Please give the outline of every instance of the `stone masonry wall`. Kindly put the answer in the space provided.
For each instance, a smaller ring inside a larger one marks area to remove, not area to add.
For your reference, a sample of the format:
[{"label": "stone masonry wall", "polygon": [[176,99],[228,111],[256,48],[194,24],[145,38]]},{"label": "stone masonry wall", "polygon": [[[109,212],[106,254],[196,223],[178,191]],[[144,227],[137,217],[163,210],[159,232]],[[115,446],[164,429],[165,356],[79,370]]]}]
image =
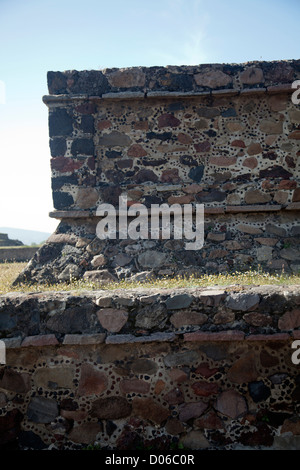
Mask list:
[{"label": "stone masonry wall", "polygon": [[[38,253],[20,280],[40,281],[82,276],[87,272],[100,279],[129,277],[145,272],[154,276],[169,275],[193,271],[197,273],[247,269],[260,265],[267,271],[298,272],[300,263],[299,240],[299,212],[300,198],[299,169],[300,107],[292,102],[293,82],[300,78],[300,61],[258,62],[242,64],[212,64],[195,66],[110,69],[99,71],[48,72],[49,95],[42,98],[49,109],[49,127],[54,211],[50,215],[61,221],[55,233]],[[96,237],[96,209],[100,203],[109,203],[117,206],[120,194],[127,194],[128,206],[140,202],[150,210],[152,204],[205,204],[205,241],[203,249],[193,252],[184,249],[182,240],[110,240],[101,244]]]},{"label": "stone masonry wall", "polygon": [[20,247],[16,248],[1,248],[0,251],[0,262],[24,262],[29,261],[33,257],[36,252],[38,248],[36,247]]},{"label": "stone masonry wall", "polygon": [[0,449],[49,449],[64,450],[85,448],[90,445],[103,449],[130,450],[149,449],[159,451],[182,448],[195,450],[208,449],[299,449],[300,441],[299,401],[300,385],[299,365],[292,360],[293,342],[300,339],[300,300],[298,287],[215,287],[200,289],[109,291],[19,294],[8,294],[0,297],[0,325],[1,337],[6,346],[6,365],[0,365]]}]

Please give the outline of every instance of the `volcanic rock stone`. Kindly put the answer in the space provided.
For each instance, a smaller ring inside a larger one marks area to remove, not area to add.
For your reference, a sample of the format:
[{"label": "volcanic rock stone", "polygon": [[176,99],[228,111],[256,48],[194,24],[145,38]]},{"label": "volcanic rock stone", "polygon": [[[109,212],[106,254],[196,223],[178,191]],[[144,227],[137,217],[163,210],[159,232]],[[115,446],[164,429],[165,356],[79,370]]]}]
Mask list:
[{"label": "volcanic rock stone", "polygon": [[167,419],[170,415],[170,411],[158,403],[157,403],[151,398],[141,398],[135,397],[132,402],[133,414],[143,419],[149,420],[153,423],[159,425]]},{"label": "volcanic rock stone", "polygon": [[196,418],[202,415],[206,409],[207,409],[208,405],[207,403],[200,401],[196,401],[198,402],[192,402],[186,403],[180,406],[179,411],[179,417],[180,421],[186,422],[193,418]]},{"label": "volcanic rock stone", "polygon": [[139,358],[134,361],[131,366],[132,371],[137,374],[153,375],[157,372],[158,368],[157,364],[153,361],[149,359]]},{"label": "volcanic rock stone", "polygon": [[263,381],[256,381],[248,384],[248,386],[249,392],[251,397],[255,403],[266,400],[271,394],[270,388],[266,386]]},{"label": "volcanic rock stone", "polygon": [[163,328],[168,318],[166,307],[162,304],[158,304],[156,305],[146,306],[142,308],[136,316],[135,322],[135,326],[139,328],[143,328],[149,330],[156,328]]},{"label": "volcanic rock stone", "polygon": [[264,82],[264,78],[263,71],[261,68],[257,67],[250,67],[241,72],[240,75],[240,79],[243,84],[250,85],[258,84]]},{"label": "volcanic rock stone", "polygon": [[165,302],[167,309],[170,310],[180,309],[187,308],[190,306],[194,299],[192,295],[186,294],[177,294],[179,295],[174,295],[168,298]]},{"label": "volcanic rock stone", "polygon": [[88,364],[83,364],[81,368],[81,373],[78,388],[78,395],[80,396],[91,395],[95,394],[96,395],[101,393],[106,389],[108,385],[108,381],[105,373],[96,369],[92,365]]},{"label": "volcanic rock stone", "polygon": [[220,70],[208,70],[195,75],[194,78],[197,85],[212,88],[225,87],[231,84],[232,82],[232,78],[227,74],[226,74]]},{"label": "volcanic rock stone", "polygon": [[232,389],[222,392],[217,398],[215,404],[215,410],[229,417],[230,418],[235,419],[242,415],[246,413],[248,408],[245,398],[236,391]]},{"label": "volcanic rock stone", "polygon": [[187,434],[185,436],[181,437],[179,441],[184,447],[185,448],[189,449],[196,450],[204,449],[210,446],[209,442],[201,431],[194,430],[196,431],[191,431]]},{"label": "volcanic rock stone", "polygon": [[128,318],[128,314],[127,310],[116,309],[112,308],[105,308],[107,309],[102,309],[97,312],[97,316],[101,324],[104,328],[110,332],[116,333],[119,332],[126,323]]},{"label": "volcanic rock stone", "polygon": [[298,328],[300,325],[300,309],[296,309],[289,312],[286,312],[283,316],[279,318],[278,323],[278,328],[281,330],[292,330]]},{"label": "volcanic rock stone", "polygon": [[28,420],[37,423],[49,423],[53,421],[59,414],[57,402],[51,398],[47,398],[39,396],[35,396],[37,397],[32,397],[27,409],[27,416]]},{"label": "volcanic rock stone", "polygon": [[230,381],[240,384],[245,383],[256,380],[258,376],[258,373],[256,365],[256,358],[254,353],[251,352],[246,354],[239,359],[235,361],[228,371],[228,377]]},{"label": "volcanic rock stone", "polygon": [[260,298],[258,294],[238,293],[232,293],[227,297],[226,302],[227,307],[233,310],[247,311],[252,310],[257,306],[260,300]]},{"label": "volcanic rock stone", "polygon": [[91,417],[96,417],[100,419],[113,419],[111,420],[125,418],[131,414],[132,408],[131,404],[124,398],[119,396],[113,396],[105,398],[99,398],[92,402]]},{"label": "volcanic rock stone", "polygon": [[96,436],[104,429],[100,423],[92,422],[87,422],[89,423],[84,423],[77,426],[72,429],[68,436],[69,440],[76,443],[81,444],[87,444],[85,445],[92,444],[96,441]]}]

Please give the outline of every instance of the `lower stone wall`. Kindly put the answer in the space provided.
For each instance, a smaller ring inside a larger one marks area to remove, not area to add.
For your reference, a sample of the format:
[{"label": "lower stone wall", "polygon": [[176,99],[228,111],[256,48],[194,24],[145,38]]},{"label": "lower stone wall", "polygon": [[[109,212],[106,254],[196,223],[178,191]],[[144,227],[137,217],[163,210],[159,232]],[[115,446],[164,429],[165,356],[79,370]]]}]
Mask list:
[{"label": "lower stone wall", "polygon": [[37,252],[22,274],[16,279],[16,283],[29,282],[33,283],[42,282],[52,283],[74,279],[86,278],[101,283],[116,281],[123,279],[144,280],[148,277],[157,278],[169,276],[186,276],[192,273],[197,276],[207,273],[242,271],[257,269],[273,273],[300,273],[300,252],[299,247],[300,227],[296,212],[292,210],[261,212],[262,207],[256,206],[256,212],[234,213],[235,208],[231,208],[232,212],[216,213],[206,211],[204,221],[204,244],[202,250],[185,250],[185,240],[177,240],[173,238],[166,240],[155,240],[150,238],[145,240],[126,240],[114,239],[100,240],[96,235],[96,228],[100,217],[62,219],[55,232]]},{"label": "lower stone wall", "polygon": [[1,248],[0,251],[0,263],[3,262],[23,262],[30,261],[30,259],[34,256],[37,251],[39,247],[19,247],[17,248]]},{"label": "lower stone wall", "polygon": [[0,298],[0,321],[2,340],[6,347],[6,364],[0,366],[0,443],[2,449],[34,450],[41,449],[75,450],[90,447],[112,450],[137,450],[150,449],[158,451],[177,449],[298,449],[300,445],[300,419],[299,415],[300,377],[295,340],[300,339],[300,298],[298,286],[242,288],[238,287],[220,288],[216,286],[209,289],[191,289],[168,291],[138,289],[134,291],[97,291],[86,293],[9,294]]}]

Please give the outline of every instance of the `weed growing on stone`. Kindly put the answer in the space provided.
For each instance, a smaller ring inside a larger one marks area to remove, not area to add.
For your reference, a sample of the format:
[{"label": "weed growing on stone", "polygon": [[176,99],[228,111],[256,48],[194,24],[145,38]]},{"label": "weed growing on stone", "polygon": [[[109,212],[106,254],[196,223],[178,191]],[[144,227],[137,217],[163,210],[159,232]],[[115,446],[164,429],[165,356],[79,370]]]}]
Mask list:
[{"label": "weed growing on stone", "polygon": [[104,289],[105,290],[151,288],[167,289],[178,288],[191,288],[200,287],[223,286],[230,288],[230,286],[271,285],[300,285],[300,274],[289,274],[282,272],[278,274],[272,274],[264,272],[260,269],[256,270],[249,270],[245,272],[220,273],[216,274],[204,274],[199,277],[192,275],[185,277],[180,276],[172,277],[164,277],[159,279],[143,281],[132,281],[124,279],[117,282],[101,285],[97,282],[93,282],[81,279],[79,280],[71,279],[70,282],[64,282],[53,284],[28,284],[12,285],[13,281],[26,265],[26,263],[2,263],[0,266],[0,295],[10,292],[22,292],[26,293],[31,292],[62,291],[74,291],[75,294],[85,291]]}]

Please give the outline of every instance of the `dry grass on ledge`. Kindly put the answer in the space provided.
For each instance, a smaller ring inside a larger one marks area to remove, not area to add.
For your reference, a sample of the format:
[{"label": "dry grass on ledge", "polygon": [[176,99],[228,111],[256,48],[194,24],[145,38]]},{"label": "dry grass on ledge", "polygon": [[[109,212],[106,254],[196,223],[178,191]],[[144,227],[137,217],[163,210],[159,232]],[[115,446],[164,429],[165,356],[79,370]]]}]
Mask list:
[{"label": "dry grass on ledge", "polygon": [[200,277],[191,276],[187,278],[178,277],[166,277],[152,281],[134,282],[123,280],[117,283],[113,283],[102,286],[96,283],[82,280],[70,280],[70,282],[64,282],[51,285],[49,284],[33,284],[35,285],[24,284],[12,287],[12,283],[27,263],[14,262],[16,263],[4,263],[0,264],[0,295],[6,294],[10,292],[19,292],[23,293],[38,292],[71,291],[82,292],[82,291],[103,289],[108,290],[122,289],[153,288],[165,289],[221,286],[225,286],[276,285],[280,286],[287,285],[300,285],[300,274],[287,274],[283,272],[279,274],[273,274],[265,273],[260,270],[250,270],[246,272],[221,273],[217,274],[205,274]]}]

